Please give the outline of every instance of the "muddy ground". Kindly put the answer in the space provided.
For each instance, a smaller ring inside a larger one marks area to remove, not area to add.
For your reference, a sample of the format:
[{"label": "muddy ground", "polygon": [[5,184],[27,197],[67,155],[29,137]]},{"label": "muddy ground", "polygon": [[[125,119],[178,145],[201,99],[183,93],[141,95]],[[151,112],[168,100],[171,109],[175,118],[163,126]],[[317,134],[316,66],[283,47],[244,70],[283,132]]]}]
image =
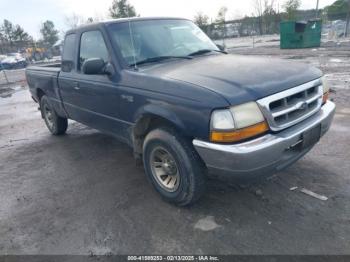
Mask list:
[{"label": "muddy ground", "polygon": [[[131,149],[113,138],[71,121],[67,134],[62,137],[54,137],[49,134],[26,87],[6,88],[1,86],[0,111],[0,254],[201,254],[350,254],[350,99],[349,66],[350,43],[340,45],[324,46],[320,49],[280,51],[277,46],[250,48],[230,48],[231,52],[250,55],[254,54],[298,60],[320,66],[331,81],[334,91],[331,96],[338,106],[333,126],[330,131],[308,155],[284,172],[265,180],[245,185],[233,181],[227,182],[211,181],[207,192],[200,202],[190,208],[178,208],[163,202],[148,183],[141,167],[135,166]],[[328,197],[326,202],[299,192],[302,187]],[[299,187],[291,192],[291,187]]]}]

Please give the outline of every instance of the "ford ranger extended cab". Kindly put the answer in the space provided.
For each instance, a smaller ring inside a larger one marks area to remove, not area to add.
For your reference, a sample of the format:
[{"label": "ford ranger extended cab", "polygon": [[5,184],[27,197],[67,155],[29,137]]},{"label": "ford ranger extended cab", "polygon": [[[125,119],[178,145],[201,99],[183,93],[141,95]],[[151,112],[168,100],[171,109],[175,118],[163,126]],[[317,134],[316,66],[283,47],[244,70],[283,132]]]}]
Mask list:
[{"label": "ford ranger extended cab", "polygon": [[207,178],[210,174],[248,177],[272,174],[286,168],[307,153],[329,129],[335,110],[335,104],[328,100],[329,88],[320,70],[304,64],[275,59],[227,54],[219,48],[190,20],[175,18],[134,18],[109,21],[88,25],[66,32],[61,64],[29,67],[25,72],[33,99],[39,103],[42,116],[50,132],[54,135],[63,135],[67,128],[68,118],[110,134],[129,144],[133,149],[135,157],[143,162],[145,172],[151,183],[164,199],[178,205],[188,205],[197,200],[204,191]]}]

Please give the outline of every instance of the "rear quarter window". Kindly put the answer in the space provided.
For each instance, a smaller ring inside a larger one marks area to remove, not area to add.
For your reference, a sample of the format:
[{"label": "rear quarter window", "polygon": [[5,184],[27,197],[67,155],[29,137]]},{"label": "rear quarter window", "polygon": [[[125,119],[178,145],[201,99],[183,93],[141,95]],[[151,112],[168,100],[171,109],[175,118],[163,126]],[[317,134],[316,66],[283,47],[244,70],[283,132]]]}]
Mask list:
[{"label": "rear quarter window", "polygon": [[71,35],[67,35],[64,42],[63,53],[62,59],[65,60],[69,60],[74,61],[75,51],[75,45],[76,35],[74,34],[69,34]]},{"label": "rear quarter window", "polygon": [[71,71],[74,67],[75,55],[75,48],[76,38],[76,34],[70,34],[65,37],[65,39],[63,48],[62,61],[62,71],[67,72]]}]

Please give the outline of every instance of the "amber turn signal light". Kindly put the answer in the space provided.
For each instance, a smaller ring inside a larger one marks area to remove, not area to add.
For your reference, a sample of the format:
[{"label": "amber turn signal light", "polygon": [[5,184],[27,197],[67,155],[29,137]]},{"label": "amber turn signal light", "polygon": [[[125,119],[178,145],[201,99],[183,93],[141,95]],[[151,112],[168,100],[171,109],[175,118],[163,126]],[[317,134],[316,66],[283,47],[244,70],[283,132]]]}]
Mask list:
[{"label": "amber turn signal light", "polygon": [[210,140],[213,142],[225,143],[232,142],[230,143],[235,142],[250,138],[259,135],[268,131],[269,129],[268,125],[265,121],[248,127],[237,130],[231,131],[212,131],[210,136]]},{"label": "amber turn signal light", "polygon": [[323,104],[325,104],[329,98],[329,92],[327,92],[323,94]]}]

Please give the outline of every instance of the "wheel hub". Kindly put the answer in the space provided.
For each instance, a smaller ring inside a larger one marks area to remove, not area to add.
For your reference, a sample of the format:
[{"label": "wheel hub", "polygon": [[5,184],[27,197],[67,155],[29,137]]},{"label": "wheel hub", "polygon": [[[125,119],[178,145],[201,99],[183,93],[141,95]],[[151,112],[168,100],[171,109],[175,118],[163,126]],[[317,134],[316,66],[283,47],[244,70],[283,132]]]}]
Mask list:
[{"label": "wheel hub", "polygon": [[164,189],[169,192],[173,192],[177,190],[180,182],[180,176],[176,162],[172,155],[168,151],[162,147],[156,147],[151,153],[150,162],[153,176],[159,185]]}]

